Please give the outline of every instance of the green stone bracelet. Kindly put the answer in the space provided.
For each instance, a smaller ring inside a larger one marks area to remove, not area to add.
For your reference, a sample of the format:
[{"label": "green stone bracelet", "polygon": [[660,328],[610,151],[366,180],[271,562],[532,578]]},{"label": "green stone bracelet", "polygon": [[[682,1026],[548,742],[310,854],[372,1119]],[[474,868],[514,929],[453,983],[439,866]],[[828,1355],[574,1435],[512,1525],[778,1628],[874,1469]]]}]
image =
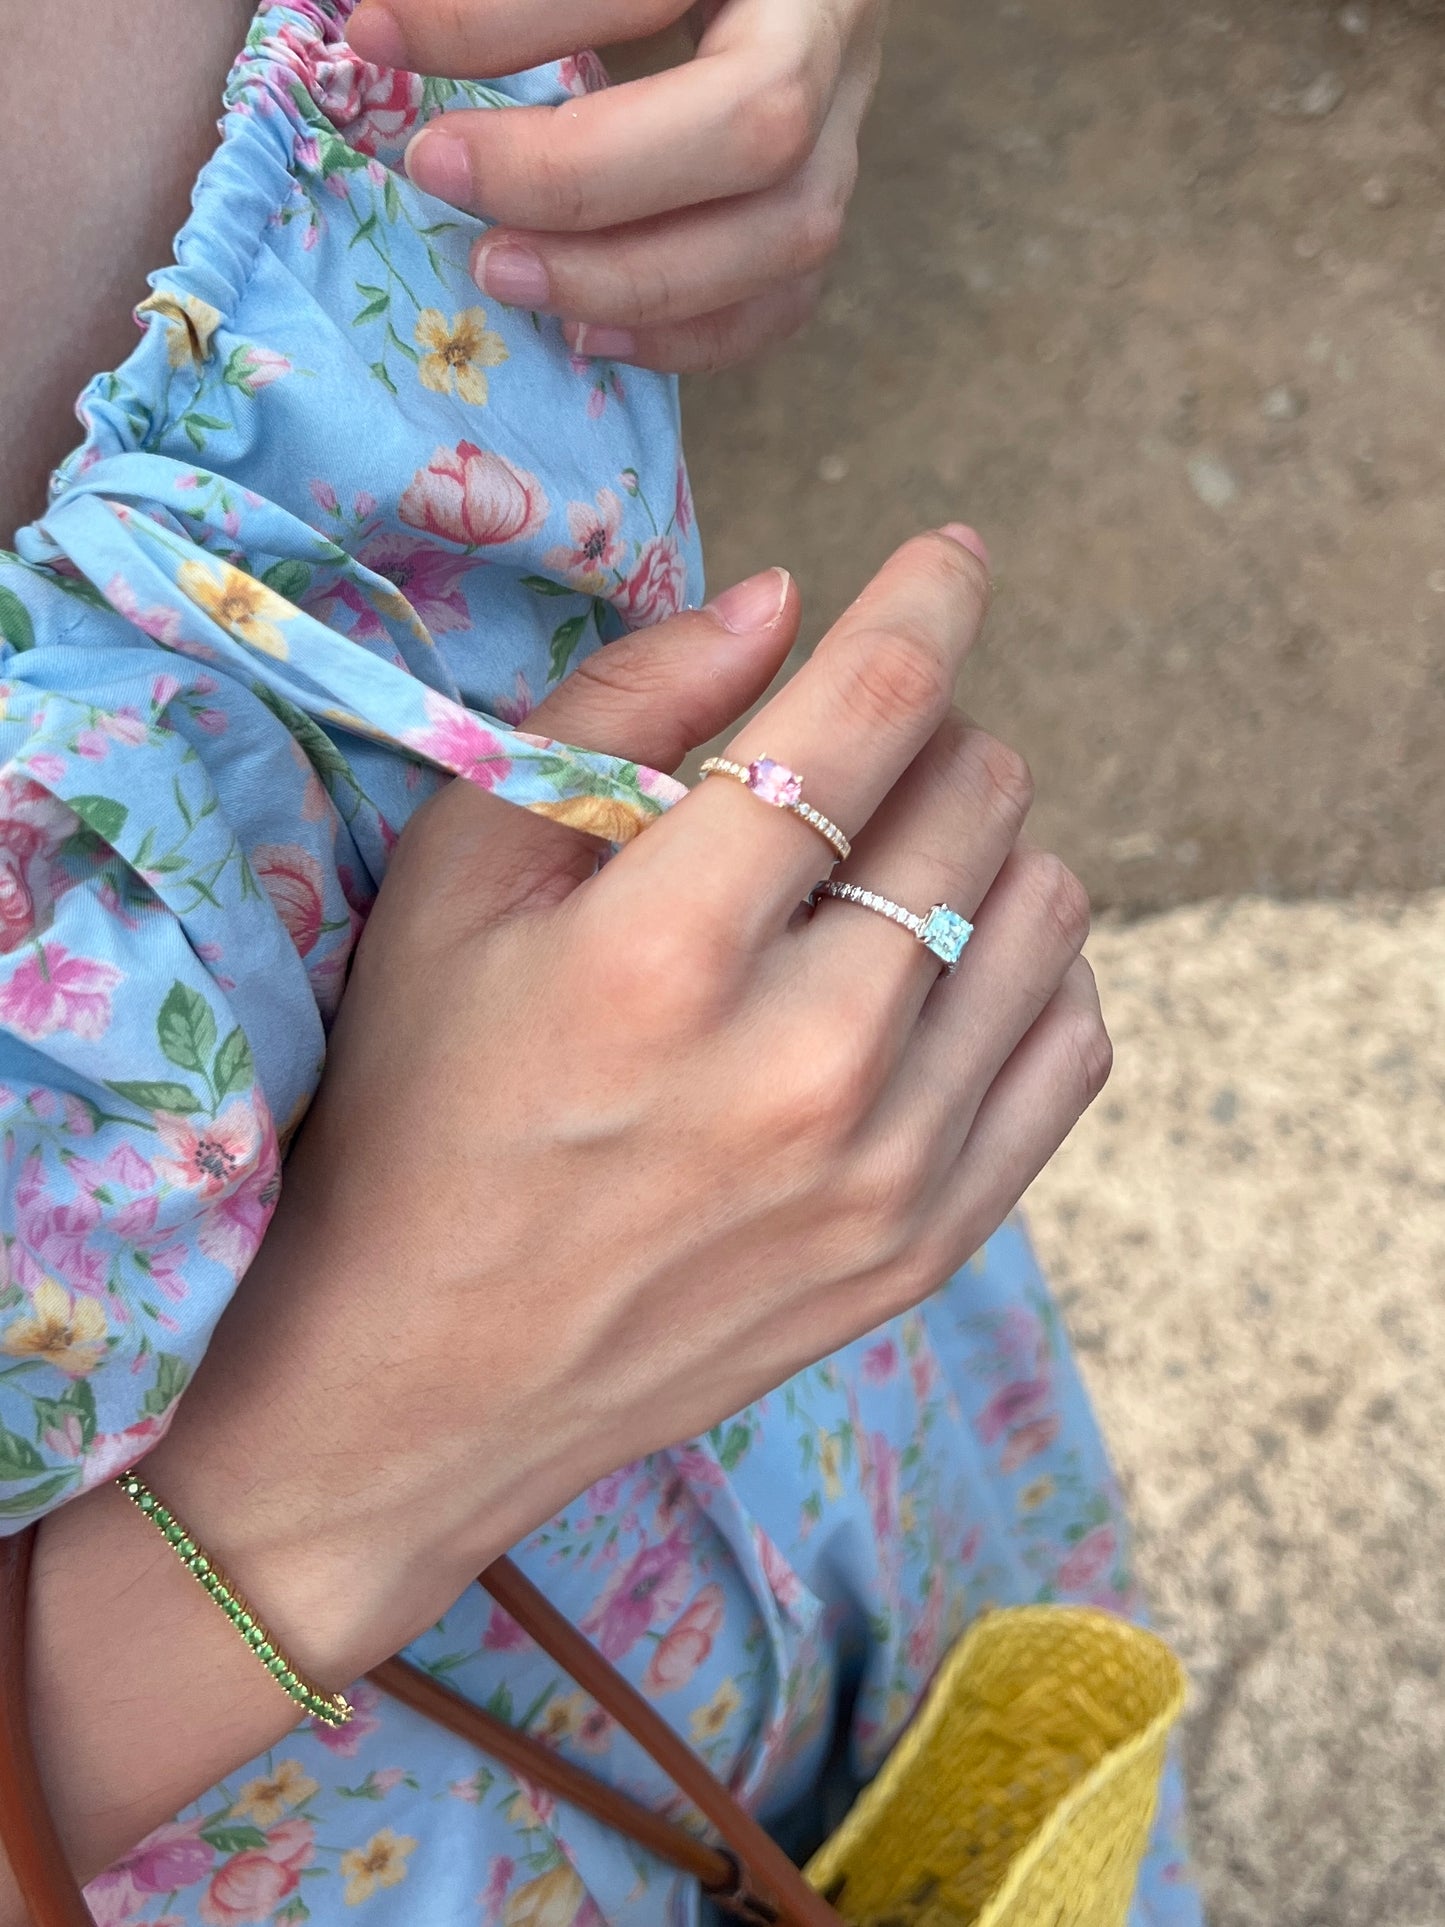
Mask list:
[{"label": "green stone bracelet", "polygon": [[182,1563],[216,1603],[279,1686],[309,1714],[331,1727],[343,1726],[352,1718],[353,1708],[343,1695],[322,1692],[305,1681],[295,1670],[243,1598],[196,1543],[186,1529],[133,1471],[115,1480],[119,1488],[151,1522],[171,1546]]}]

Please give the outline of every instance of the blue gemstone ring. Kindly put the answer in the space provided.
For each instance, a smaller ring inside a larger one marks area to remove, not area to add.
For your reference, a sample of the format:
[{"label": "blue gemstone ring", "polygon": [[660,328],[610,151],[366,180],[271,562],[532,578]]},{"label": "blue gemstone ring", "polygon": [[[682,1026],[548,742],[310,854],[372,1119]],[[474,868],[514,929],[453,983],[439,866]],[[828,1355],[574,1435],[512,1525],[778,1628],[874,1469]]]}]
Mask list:
[{"label": "blue gemstone ring", "polygon": [[815,903],[822,897],[830,897],[862,907],[887,918],[906,930],[941,962],[949,974],[954,970],[974,929],[967,920],[944,904],[935,904],[921,917],[889,899],[855,884],[829,879],[816,886],[810,900]]}]

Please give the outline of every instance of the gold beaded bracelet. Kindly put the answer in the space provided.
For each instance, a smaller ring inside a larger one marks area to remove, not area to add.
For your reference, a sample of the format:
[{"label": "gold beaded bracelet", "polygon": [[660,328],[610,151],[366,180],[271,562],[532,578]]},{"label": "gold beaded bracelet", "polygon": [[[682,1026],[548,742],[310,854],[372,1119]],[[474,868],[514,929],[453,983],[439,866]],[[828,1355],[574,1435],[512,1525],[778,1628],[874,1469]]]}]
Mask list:
[{"label": "gold beaded bracelet", "polygon": [[352,1718],[353,1709],[342,1693],[326,1693],[310,1685],[298,1674],[243,1598],[196,1543],[181,1523],[137,1475],[130,1471],[116,1479],[117,1486],[156,1527],[187,1569],[229,1619],[278,1685],[306,1712],[331,1727],[343,1726]]}]

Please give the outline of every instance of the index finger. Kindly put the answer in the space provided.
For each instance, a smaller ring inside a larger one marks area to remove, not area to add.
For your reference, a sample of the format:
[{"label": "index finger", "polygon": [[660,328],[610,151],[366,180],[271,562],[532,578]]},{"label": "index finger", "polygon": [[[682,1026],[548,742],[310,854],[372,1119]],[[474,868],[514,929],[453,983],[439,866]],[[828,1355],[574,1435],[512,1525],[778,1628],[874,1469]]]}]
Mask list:
[{"label": "index finger", "polygon": [[813,37],[798,16],[786,15],[749,34],[739,32],[686,64],[556,105],[458,109],[439,116],[416,134],[406,156],[407,175],[425,192],[508,226],[551,232],[593,231],[772,187],[796,174],[813,151],[840,78],[843,47],[837,36]]},{"label": "index finger", "polygon": [[589,47],[642,39],[676,23],[688,12],[691,0],[547,0],[543,6],[536,0],[361,0],[347,26],[347,39],[354,52],[373,64],[439,76],[485,79],[530,68]]},{"label": "index finger", "polygon": [[[802,779],[802,799],[854,838],[931,737],[951,705],[957,674],[983,627],[990,590],[986,548],[974,531],[958,524],[912,540],[894,554],[794,677],[731,741],[725,757],[742,766],[767,757]],[[781,927],[835,860],[827,842],[790,809],[769,806],[735,780],[712,776],[628,849],[615,867],[638,873],[645,862],[666,875],[666,888],[676,901],[696,900],[700,888],[721,907],[734,930],[760,939]]]}]

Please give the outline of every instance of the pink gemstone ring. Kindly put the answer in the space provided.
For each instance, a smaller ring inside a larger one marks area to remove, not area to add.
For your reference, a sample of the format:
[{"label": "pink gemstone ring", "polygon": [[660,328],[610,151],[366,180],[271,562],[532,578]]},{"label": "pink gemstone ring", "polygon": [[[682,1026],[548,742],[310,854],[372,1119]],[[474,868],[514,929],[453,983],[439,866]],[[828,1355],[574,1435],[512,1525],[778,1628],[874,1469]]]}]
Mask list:
[{"label": "pink gemstone ring", "polygon": [[846,860],[851,850],[851,843],[838,825],[802,799],[802,777],[784,765],[765,755],[746,765],[715,755],[705,760],[700,769],[700,776],[721,775],[740,783],[766,804],[793,812],[825,839],[840,860]]}]

